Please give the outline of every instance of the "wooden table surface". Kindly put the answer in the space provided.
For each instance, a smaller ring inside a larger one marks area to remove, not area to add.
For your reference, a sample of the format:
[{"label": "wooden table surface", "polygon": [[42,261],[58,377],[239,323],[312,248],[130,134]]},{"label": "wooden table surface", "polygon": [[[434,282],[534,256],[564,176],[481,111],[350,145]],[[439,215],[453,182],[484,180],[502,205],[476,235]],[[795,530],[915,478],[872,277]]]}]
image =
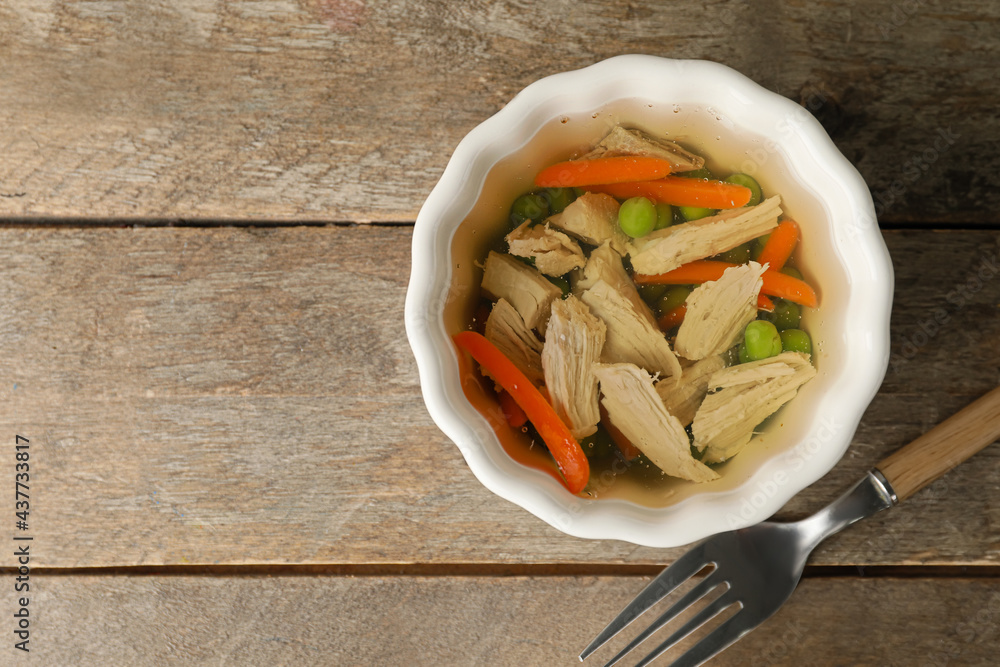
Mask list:
[{"label": "wooden table surface", "polygon": [[[811,109],[871,186],[896,273],[891,366],[843,461],[781,510],[780,517],[799,518],[825,504],[876,461],[1000,383],[1000,31],[1000,9],[992,2],[661,3],[594,0],[572,3],[315,0],[0,1],[0,461],[4,517],[0,524],[0,665],[570,665],[586,643],[660,568],[683,552],[567,537],[483,488],[425,411],[402,317],[413,219],[461,137],[536,78],[627,52],[721,61]],[[996,665],[1000,634],[1000,451],[995,444],[900,507],[833,537],[816,551],[798,592],[777,615],[713,662],[719,665]],[[15,649],[18,609],[16,535],[30,541],[30,654]],[[15,529],[15,436],[30,439],[30,513],[27,532]]]}]

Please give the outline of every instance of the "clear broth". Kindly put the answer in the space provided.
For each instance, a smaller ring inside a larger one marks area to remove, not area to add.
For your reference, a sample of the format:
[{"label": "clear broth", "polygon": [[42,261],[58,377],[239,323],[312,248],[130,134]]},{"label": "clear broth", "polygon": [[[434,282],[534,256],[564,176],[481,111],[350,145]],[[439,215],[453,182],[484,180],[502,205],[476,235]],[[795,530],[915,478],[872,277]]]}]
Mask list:
[{"label": "clear broth", "polygon": [[[469,329],[480,300],[481,266],[488,252],[506,232],[510,203],[519,195],[532,189],[534,175],[545,166],[583,154],[599,141],[615,124],[639,128],[653,135],[674,140],[706,158],[706,165],[716,174],[747,171],[748,160],[756,156],[753,139],[748,141],[731,121],[713,110],[690,106],[678,112],[658,110],[651,105],[637,105],[631,100],[618,100],[592,112],[550,119],[537,134],[497,163],[488,174],[475,205],[456,230],[451,242],[452,278],[444,309],[445,329],[451,333]],[[623,464],[615,460],[591,461],[591,482],[580,497],[624,499],[645,507],[665,507],[707,487],[720,492],[740,486],[753,475],[755,466],[794,439],[804,425],[797,419],[788,433],[783,409],[767,421],[767,428],[747,446],[758,453],[750,458],[747,451],[716,467],[722,479],[700,485],[663,475],[656,478],[622,471]],[[561,480],[558,469],[547,451],[507,424],[492,388],[464,353],[458,353],[463,391],[470,402],[486,418],[506,453],[515,461]],[[783,155],[774,148],[763,161],[757,159],[753,174],[766,194],[781,193],[784,213],[803,225],[803,239],[794,256],[799,270],[825,261],[813,252],[824,239],[812,237],[812,225],[802,223],[811,216],[820,220],[824,209],[787,171]],[[822,374],[824,352],[820,308],[803,313],[803,326],[809,330],[814,342],[813,361]],[[822,282],[803,269],[806,279],[816,288],[823,303]]]}]

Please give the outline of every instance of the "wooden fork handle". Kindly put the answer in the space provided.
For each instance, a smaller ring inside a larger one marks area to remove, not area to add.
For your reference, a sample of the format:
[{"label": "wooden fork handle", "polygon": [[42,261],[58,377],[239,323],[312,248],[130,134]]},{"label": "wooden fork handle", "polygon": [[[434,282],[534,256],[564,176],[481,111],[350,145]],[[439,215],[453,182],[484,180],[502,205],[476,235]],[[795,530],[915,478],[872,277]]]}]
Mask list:
[{"label": "wooden fork handle", "polygon": [[1000,438],[1000,386],[941,423],[925,434],[890,455],[876,466],[890,483],[900,501],[910,496],[987,446]]}]

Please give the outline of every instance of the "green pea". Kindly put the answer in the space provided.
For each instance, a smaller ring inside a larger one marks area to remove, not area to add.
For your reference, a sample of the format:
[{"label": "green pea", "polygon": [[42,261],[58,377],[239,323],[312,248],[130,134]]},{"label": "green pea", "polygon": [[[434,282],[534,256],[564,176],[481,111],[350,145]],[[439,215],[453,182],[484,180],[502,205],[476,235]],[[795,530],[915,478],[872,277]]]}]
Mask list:
[{"label": "green pea", "polygon": [[575,198],[573,191],[569,188],[546,188],[544,194],[547,198],[549,203],[549,207],[552,214],[558,213],[564,210]]},{"label": "green pea", "polygon": [[747,325],[744,334],[744,345],[747,357],[752,361],[764,359],[777,355],[782,351],[782,344],[780,334],[773,323],[763,320],[755,320]]},{"label": "green pea", "polygon": [[687,178],[706,179],[711,179],[714,177],[707,168],[703,167],[702,168],[694,170],[679,172],[673,175]]},{"label": "green pea", "polygon": [[751,360],[747,352],[747,349],[745,345],[741,344],[739,347],[738,356],[739,363],[747,363]]},{"label": "green pea", "polygon": [[642,285],[637,288],[640,295],[647,304],[651,306],[655,305],[669,288],[669,285]]},{"label": "green pea", "polygon": [[779,331],[798,328],[800,323],[801,313],[799,306],[793,302],[782,299],[774,299],[775,308],[770,318]]},{"label": "green pea", "polygon": [[549,215],[549,204],[547,198],[540,194],[536,193],[528,193],[517,198],[513,203],[510,213],[511,222],[517,226],[527,220],[541,220]]},{"label": "green pea", "polygon": [[638,238],[648,235],[654,228],[657,221],[657,212],[653,202],[644,197],[634,197],[627,200],[621,205],[618,215],[619,226],[625,234],[633,238]]},{"label": "green pea", "polygon": [[588,192],[583,187],[573,187],[572,190],[575,198],[579,198]]},{"label": "green pea", "polygon": [[698,207],[680,206],[679,210],[684,220],[688,221],[692,221],[712,215],[715,213],[715,209]]},{"label": "green pea", "polygon": [[747,263],[750,259],[751,251],[750,243],[748,242],[731,249],[720,255],[720,259],[724,261],[739,264]]},{"label": "green pea", "polygon": [[811,340],[808,334],[804,331],[800,329],[795,328],[783,330],[780,335],[783,351],[791,351],[800,352],[806,354],[811,354],[812,349]]},{"label": "green pea", "polygon": [[759,204],[762,198],[762,192],[760,187],[756,180],[750,176],[744,173],[733,173],[724,180],[725,182],[743,186],[751,189],[751,197],[746,206],[753,206]]},{"label": "green pea", "polygon": [[666,291],[660,299],[657,305],[657,309],[660,314],[664,314],[673,309],[685,303],[692,291],[691,287],[681,286],[673,286]]},{"label": "green pea", "polygon": [[657,230],[669,227],[673,224],[673,208],[671,205],[663,203],[658,203],[655,205],[657,216],[655,230]]},{"label": "green pea", "polygon": [[795,268],[790,266],[784,266],[780,272],[803,281],[803,274]]}]

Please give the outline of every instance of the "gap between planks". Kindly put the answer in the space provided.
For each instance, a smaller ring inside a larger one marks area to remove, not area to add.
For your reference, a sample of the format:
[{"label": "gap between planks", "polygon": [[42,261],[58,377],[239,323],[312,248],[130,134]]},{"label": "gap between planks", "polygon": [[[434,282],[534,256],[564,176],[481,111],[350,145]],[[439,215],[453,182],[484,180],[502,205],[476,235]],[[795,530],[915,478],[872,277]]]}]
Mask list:
[{"label": "gap between planks", "polygon": [[[666,566],[657,564],[589,563],[393,563],[352,564],[337,564],[165,565],[65,568],[38,567],[31,570],[32,575],[57,577],[76,576],[138,576],[270,577],[274,576],[299,577],[374,577],[397,576],[430,577],[564,577],[568,576],[633,577],[649,577],[657,575]],[[802,578],[883,578],[936,579],[940,578],[995,579],[1000,583],[1000,565],[972,566],[915,565],[902,566],[821,565],[806,566]],[[17,575],[17,568],[0,567],[0,576]]]}]

